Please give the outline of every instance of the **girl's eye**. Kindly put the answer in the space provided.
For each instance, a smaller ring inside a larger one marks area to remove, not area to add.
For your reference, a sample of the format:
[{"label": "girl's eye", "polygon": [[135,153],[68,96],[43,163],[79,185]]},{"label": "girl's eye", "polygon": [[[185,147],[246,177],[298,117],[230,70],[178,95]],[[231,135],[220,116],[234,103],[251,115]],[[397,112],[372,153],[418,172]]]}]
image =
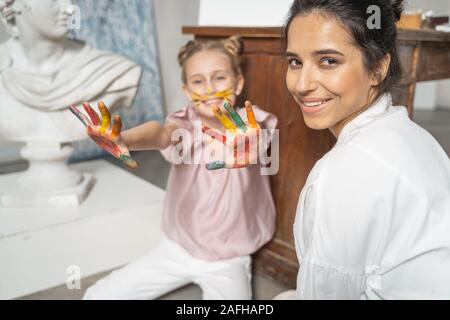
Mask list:
[{"label": "girl's eye", "polygon": [[194,80],[192,83],[195,85],[200,85],[202,82],[202,80]]},{"label": "girl's eye", "polygon": [[338,65],[339,63],[336,59],[330,58],[323,58],[321,61],[321,65],[328,67],[334,67]]},{"label": "girl's eye", "polygon": [[216,81],[220,81],[225,80],[227,79],[225,75],[217,75],[215,78]]},{"label": "girl's eye", "polygon": [[301,63],[298,59],[293,58],[289,58],[288,61],[288,65],[290,69],[296,69],[300,68],[302,64]]}]

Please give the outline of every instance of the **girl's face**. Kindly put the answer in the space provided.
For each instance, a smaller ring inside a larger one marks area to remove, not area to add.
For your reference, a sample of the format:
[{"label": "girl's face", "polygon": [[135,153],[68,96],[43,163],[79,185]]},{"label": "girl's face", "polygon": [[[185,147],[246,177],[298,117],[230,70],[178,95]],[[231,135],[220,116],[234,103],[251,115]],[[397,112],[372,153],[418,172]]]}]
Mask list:
[{"label": "girl's face", "polygon": [[288,39],[286,57],[288,61],[288,68],[286,76],[287,87],[302,111],[306,125],[313,129],[328,129],[337,137],[344,126],[364,110],[372,101],[378,81],[367,71],[363,61],[362,51],[354,44],[352,36],[337,20],[318,13],[313,13],[306,15],[299,15],[292,20],[288,32]]},{"label": "girl's face", "polygon": [[186,61],[185,66],[186,84],[182,87],[189,100],[196,102],[198,113],[204,117],[213,118],[214,116],[211,110],[212,105],[216,105],[222,108],[226,98],[234,106],[237,94],[238,96],[242,90],[244,82],[242,75],[236,75],[232,68],[231,62],[227,55],[221,52],[214,50],[203,50],[196,53]]}]

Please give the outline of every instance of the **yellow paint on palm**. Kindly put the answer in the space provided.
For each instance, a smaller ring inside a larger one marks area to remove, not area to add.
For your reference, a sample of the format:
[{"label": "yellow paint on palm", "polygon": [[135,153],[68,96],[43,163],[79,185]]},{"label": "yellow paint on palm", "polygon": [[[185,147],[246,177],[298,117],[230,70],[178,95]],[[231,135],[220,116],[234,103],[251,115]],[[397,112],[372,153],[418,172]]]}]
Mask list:
[{"label": "yellow paint on palm", "polygon": [[104,103],[105,102],[100,101],[98,104],[98,107],[102,117],[101,122],[100,133],[103,134],[105,133],[106,129],[108,129],[110,124],[111,118],[110,112]]},{"label": "yellow paint on palm", "polygon": [[225,128],[229,130],[236,130],[236,127],[233,122],[229,119],[227,115],[222,112],[218,106],[214,105],[213,105],[211,109],[216,118],[220,121]]}]

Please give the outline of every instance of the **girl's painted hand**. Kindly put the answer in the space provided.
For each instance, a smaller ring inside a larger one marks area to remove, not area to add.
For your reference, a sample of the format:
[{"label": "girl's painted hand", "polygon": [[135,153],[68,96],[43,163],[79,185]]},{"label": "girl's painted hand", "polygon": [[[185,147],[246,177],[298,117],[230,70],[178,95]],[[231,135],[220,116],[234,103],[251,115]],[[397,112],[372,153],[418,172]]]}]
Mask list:
[{"label": "girl's painted hand", "polygon": [[245,106],[247,117],[246,123],[234,109],[228,101],[224,105],[226,113],[222,112],[219,107],[213,105],[212,110],[215,116],[223,125],[227,131],[228,135],[226,136],[204,125],[202,131],[210,137],[223,143],[229,151],[225,155],[225,159],[212,162],[207,164],[207,169],[214,170],[225,168],[244,168],[257,163],[257,159],[261,141],[260,136],[260,127],[256,120],[251,101],[246,101]]},{"label": "girl's painted hand", "polygon": [[129,168],[136,168],[138,165],[136,161],[132,159],[127,146],[123,142],[121,138],[122,121],[119,115],[115,115],[113,123],[110,129],[111,117],[110,113],[104,102],[99,102],[98,107],[101,114],[101,119],[95,110],[87,103],[83,103],[83,107],[89,117],[84,114],[75,106],[70,106],[70,111],[86,126],[89,137],[101,148],[124,162]]}]

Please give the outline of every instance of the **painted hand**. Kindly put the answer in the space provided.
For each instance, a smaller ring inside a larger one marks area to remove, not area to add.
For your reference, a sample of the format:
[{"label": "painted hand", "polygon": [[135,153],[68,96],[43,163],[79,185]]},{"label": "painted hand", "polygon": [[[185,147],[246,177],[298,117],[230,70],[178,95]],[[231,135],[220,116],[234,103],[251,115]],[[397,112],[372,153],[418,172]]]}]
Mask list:
[{"label": "painted hand", "polygon": [[92,107],[88,103],[84,103],[83,107],[89,117],[84,114],[75,106],[70,106],[70,111],[86,126],[89,137],[101,148],[124,162],[129,168],[136,168],[138,165],[136,161],[132,159],[127,146],[123,142],[121,138],[122,121],[119,115],[115,115],[112,126],[110,129],[111,117],[110,113],[104,102],[99,102],[98,105],[101,115],[101,119]]},{"label": "painted hand", "polygon": [[225,145],[228,152],[225,152],[224,159],[212,162],[207,164],[207,169],[214,170],[225,168],[244,168],[257,163],[258,151],[260,147],[260,127],[257,122],[253,110],[251,102],[246,101],[245,105],[247,117],[246,123],[234,109],[229,102],[225,102],[224,106],[226,113],[222,112],[219,107],[213,105],[212,110],[215,116],[223,125],[227,131],[227,136],[224,135],[204,125],[202,131],[209,136]]}]

